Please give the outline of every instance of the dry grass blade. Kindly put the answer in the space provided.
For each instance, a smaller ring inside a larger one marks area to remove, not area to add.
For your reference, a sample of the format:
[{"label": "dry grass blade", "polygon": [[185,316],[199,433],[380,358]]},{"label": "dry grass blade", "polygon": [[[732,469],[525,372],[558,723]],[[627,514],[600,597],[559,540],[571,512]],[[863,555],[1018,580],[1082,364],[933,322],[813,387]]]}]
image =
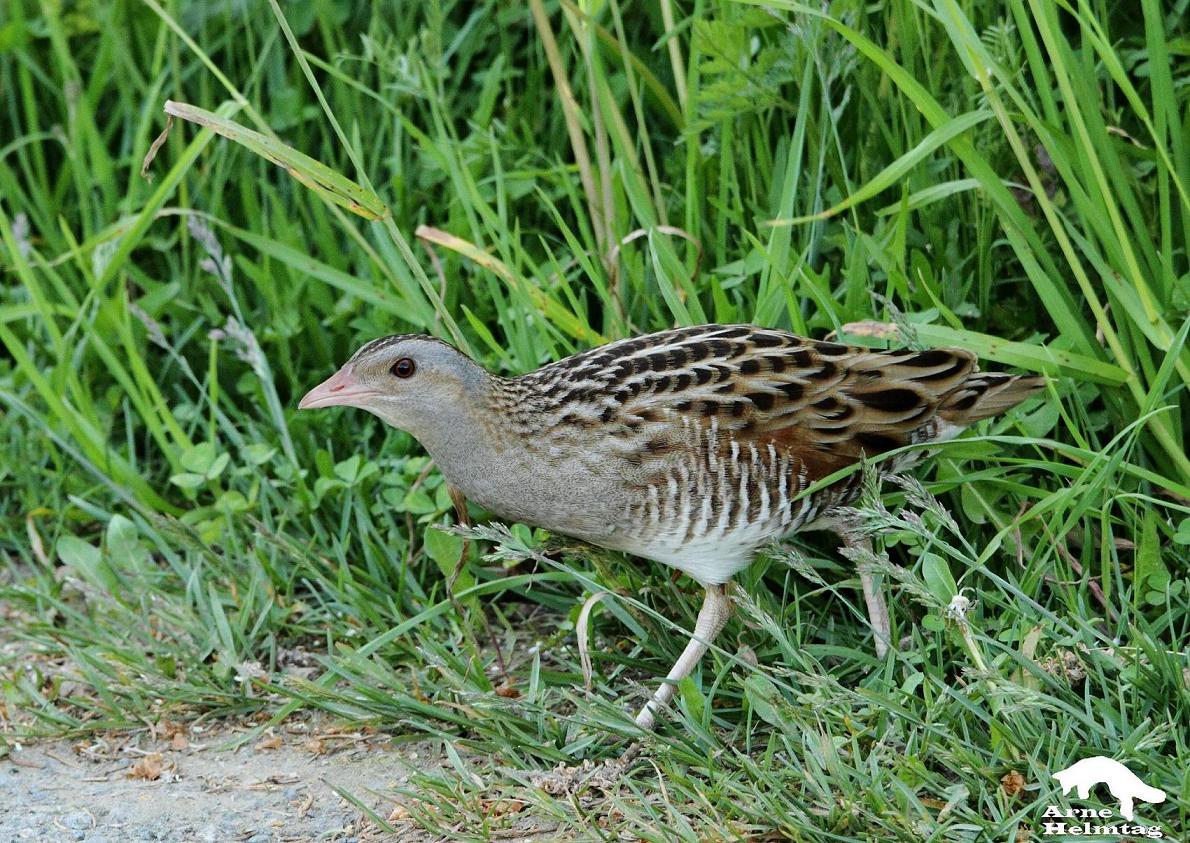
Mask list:
[{"label": "dry grass blade", "polygon": [[[389,215],[389,209],[375,194],[315,159],[274,139],[196,106],[167,100],[164,109],[167,114],[210,129],[223,136],[242,145],[286,170],[290,175],[325,199],[366,219],[379,220]],[[164,139],[164,134],[155,141],[143,166],[147,167],[156,149]]]},{"label": "dry grass blade", "polygon": [[585,691],[592,691],[593,671],[589,650],[590,644],[588,634],[591,613],[595,606],[604,598],[613,593],[604,589],[593,594],[585,600],[575,626]]}]

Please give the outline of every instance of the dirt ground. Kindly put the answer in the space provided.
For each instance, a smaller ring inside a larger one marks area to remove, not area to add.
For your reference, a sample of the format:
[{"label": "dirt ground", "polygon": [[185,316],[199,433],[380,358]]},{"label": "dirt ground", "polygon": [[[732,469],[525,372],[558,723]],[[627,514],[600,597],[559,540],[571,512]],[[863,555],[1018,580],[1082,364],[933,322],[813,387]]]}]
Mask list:
[{"label": "dirt ground", "polygon": [[[354,841],[427,839],[401,818],[392,790],[402,786],[412,765],[438,765],[438,751],[429,743],[393,749],[383,736],[322,731],[312,722],[285,726],[229,751],[226,745],[248,732],[224,727],[175,727],[120,736],[39,743],[15,747],[0,762],[0,841],[112,843],[147,841],[218,843],[225,841]],[[394,827],[407,827],[407,833],[385,834],[357,807],[334,791],[334,786],[353,796],[384,819],[394,816]]]}]

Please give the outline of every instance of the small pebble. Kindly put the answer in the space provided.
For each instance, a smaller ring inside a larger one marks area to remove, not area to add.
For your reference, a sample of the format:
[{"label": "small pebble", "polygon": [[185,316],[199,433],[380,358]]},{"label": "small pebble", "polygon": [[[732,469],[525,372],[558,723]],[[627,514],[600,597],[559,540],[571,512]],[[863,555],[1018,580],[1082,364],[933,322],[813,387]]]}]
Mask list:
[{"label": "small pebble", "polygon": [[91,816],[82,811],[74,811],[62,817],[61,822],[66,828],[73,830],[82,830],[89,829],[93,824]]}]

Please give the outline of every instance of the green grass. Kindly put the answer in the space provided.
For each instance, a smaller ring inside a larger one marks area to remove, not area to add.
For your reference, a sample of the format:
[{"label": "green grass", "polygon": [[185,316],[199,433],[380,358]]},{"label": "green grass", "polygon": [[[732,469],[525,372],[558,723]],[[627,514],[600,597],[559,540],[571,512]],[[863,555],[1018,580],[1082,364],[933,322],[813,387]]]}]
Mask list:
[{"label": "green grass", "polygon": [[[1190,460],[1186,450],[1190,375],[1190,56],[1187,4],[971,0],[773,2],[300,4],[186,2],[15,3],[0,12],[0,616],[0,750],[15,738],[140,727],[158,719],[316,710],[449,748],[451,772],[414,776],[403,795],[423,829],[484,840],[509,820],[491,815],[493,799],[516,796],[563,834],[595,839],[1009,840],[1030,838],[1055,795],[1049,774],[1090,753],[1117,756],[1170,798],[1138,813],[1177,840],[1190,828]],[[901,650],[883,664],[873,658],[854,567],[813,534],[772,550],[743,575],[740,611],[619,786],[552,795],[536,772],[617,756],[636,708],[679,652],[698,606],[697,588],[659,569],[519,527],[480,529],[453,595],[444,590],[461,539],[432,528],[452,520],[447,493],[414,441],[359,412],[295,413],[296,399],[369,337],[422,330],[453,340],[499,372],[520,372],[605,339],[687,322],[746,320],[817,336],[870,320],[895,324],[901,341],[967,346],[995,364],[1051,375],[1048,393],[943,449],[913,484],[868,497],[864,516],[886,529],[878,546]],[[354,215],[247,148],[178,121],[143,179],[140,163],[162,127],[166,99],[193,104],[318,160],[390,209],[376,222]],[[573,626],[584,598],[603,588],[615,592],[594,611],[594,689],[583,691]],[[317,675],[302,680],[286,668],[307,651],[319,657]],[[1027,786],[1013,797],[999,780],[1015,769]],[[973,602],[965,616],[946,611],[960,594]]]}]

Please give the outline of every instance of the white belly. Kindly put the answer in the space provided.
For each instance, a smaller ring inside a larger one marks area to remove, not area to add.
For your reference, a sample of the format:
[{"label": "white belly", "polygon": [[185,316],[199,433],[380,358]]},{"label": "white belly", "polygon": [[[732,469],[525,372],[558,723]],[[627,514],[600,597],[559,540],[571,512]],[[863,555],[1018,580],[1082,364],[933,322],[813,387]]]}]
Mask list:
[{"label": "white belly", "polygon": [[777,522],[761,528],[753,527],[721,533],[711,533],[686,539],[685,531],[661,532],[647,538],[629,542],[619,548],[638,556],[653,560],[677,569],[704,585],[725,583],[751,562],[756,549],[767,542],[780,537],[785,532]]}]

